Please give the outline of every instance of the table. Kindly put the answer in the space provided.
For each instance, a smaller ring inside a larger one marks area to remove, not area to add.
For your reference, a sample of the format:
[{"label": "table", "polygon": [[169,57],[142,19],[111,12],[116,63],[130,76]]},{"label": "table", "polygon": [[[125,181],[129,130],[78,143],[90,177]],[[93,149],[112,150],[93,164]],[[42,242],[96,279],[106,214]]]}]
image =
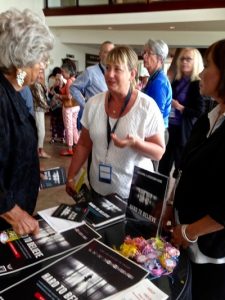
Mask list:
[{"label": "table", "polygon": [[[186,251],[182,250],[180,255],[178,264],[174,270],[172,274],[151,280],[157,286],[169,296],[169,300],[191,300],[191,268],[189,260]],[[99,232],[102,236],[102,241],[109,246],[118,248],[123,242],[126,235],[130,235],[132,237],[138,236],[142,236],[147,239],[151,237],[156,235],[156,228],[149,223],[143,221],[132,219],[127,218],[125,221],[100,229]]]},{"label": "table", "polygon": [[[168,295],[170,300],[191,300],[190,291],[190,284],[191,274],[189,261],[185,251],[182,251],[179,258],[179,262],[177,266],[174,270],[172,274],[155,279],[152,280],[152,282]],[[148,238],[155,235],[156,228],[148,223],[135,220],[127,218],[127,219],[103,228],[99,229],[98,231],[102,236],[102,242],[111,247],[118,247],[123,243],[125,235],[138,236],[143,236],[144,238]],[[48,264],[55,260],[54,258],[43,262],[41,262],[31,267],[15,273],[9,276],[4,277],[0,277],[0,290],[12,285],[18,281],[38,271]]]}]

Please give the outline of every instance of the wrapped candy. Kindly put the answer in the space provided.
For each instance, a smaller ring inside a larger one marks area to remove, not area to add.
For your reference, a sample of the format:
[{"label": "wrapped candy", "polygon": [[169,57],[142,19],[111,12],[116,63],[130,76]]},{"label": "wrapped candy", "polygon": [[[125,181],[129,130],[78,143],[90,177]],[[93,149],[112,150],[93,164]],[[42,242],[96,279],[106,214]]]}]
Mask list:
[{"label": "wrapped candy", "polygon": [[121,245],[120,249],[120,253],[124,256],[128,258],[130,258],[128,257],[132,258],[136,255],[138,250],[137,249],[135,245],[127,244],[125,243]]},{"label": "wrapped candy", "polygon": [[169,273],[172,272],[176,265],[176,260],[171,257],[171,256],[167,254],[169,253],[163,253],[159,258],[159,260],[163,268],[166,269]]},{"label": "wrapped candy", "polygon": [[178,258],[180,254],[179,250],[174,247],[163,239],[158,237],[152,238],[146,240],[142,237],[131,238],[130,236],[127,236],[124,241],[124,242],[120,247],[119,252],[123,255],[127,257],[132,259],[146,269],[152,276],[157,277],[171,273],[177,265]]}]

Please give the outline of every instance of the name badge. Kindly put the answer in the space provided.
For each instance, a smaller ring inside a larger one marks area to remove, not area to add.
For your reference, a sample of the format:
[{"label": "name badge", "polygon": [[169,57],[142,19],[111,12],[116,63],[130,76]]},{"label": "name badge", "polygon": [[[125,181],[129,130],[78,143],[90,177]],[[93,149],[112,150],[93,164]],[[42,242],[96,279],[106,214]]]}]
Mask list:
[{"label": "name badge", "polygon": [[112,166],[108,164],[106,164],[100,163],[99,166],[99,181],[102,182],[110,184],[111,183],[112,173]]}]

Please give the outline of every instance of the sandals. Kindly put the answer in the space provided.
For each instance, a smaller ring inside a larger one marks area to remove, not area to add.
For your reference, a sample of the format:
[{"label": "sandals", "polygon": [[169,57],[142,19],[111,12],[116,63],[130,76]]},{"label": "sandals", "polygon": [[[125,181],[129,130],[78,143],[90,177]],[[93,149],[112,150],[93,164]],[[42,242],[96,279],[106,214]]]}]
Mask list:
[{"label": "sandals", "polygon": [[39,158],[42,158],[47,159],[52,157],[45,152],[39,152]]}]

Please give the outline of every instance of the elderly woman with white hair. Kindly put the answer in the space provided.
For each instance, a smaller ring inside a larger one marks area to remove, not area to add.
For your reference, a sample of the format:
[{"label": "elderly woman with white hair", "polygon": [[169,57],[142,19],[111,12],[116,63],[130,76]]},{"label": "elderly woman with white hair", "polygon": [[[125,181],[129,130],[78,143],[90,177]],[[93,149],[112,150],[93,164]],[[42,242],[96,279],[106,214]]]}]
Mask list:
[{"label": "elderly woman with white hair", "polygon": [[[165,141],[167,144],[168,138],[168,129],[167,131],[168,126],[169,116],[171,108],[172,95],[172,91],[170,82],[166,74],[163,69],[164,62],[168,55],[169,50],[167,44],[162,40],[155,40],[149,39],[144,46],[143,56],[144,66],[148,71],[150,76],[147,83],[142,91],[146,94],[154,99],[158,106],[160,110],[163,117],[165,129]],[[155,171],[158,169],[158,162],[154,162]]]},{"label": "elderly woman with white hair", "polygon": [[0,231],[11,226],[16,233],[23,235],[31,233],[37,234],[39,230],[38,221],[32,215],[36,204],[39,188],[40,174],[39,159],[37,149],[37,132],[34,118],[29,112],[22,97],[19,92],[25,85],[30,85],[34,83],[39,73],[41,63],[46,63],[49,57],[49,52],[53,47],[53,36],[50,32],[43,19],[29,10],[20,11],[16,9],[11,9],[0,14],[0,107]]}]

